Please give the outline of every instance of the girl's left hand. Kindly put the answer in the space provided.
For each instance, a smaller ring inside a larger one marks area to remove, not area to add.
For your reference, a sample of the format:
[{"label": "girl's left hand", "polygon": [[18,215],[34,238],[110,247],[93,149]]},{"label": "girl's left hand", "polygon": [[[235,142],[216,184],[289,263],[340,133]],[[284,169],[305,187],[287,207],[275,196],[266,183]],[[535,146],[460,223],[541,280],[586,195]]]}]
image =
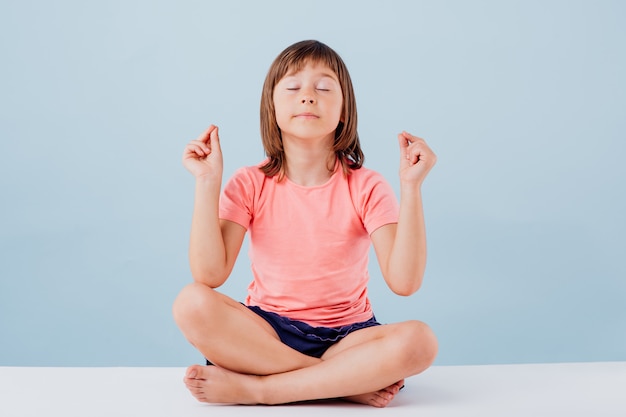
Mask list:
[{"label": "girl's left hand", "polygon": [[436,156],[423,139],[419,138],[404,131],[398,135],[401,156],[400,165],[400,179],[401,183],[405,183],[421,185],[430,170],[436,163]]}]

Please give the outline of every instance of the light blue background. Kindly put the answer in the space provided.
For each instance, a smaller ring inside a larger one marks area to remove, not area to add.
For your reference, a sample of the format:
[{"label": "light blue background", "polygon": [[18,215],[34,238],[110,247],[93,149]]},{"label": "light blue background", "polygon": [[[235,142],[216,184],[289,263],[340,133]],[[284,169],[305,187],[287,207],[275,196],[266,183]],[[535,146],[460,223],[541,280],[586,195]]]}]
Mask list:
[{"label": "light blue background", "polygon": [[[173,298],[190,279],[186,254],[193,196],[193,179],[179,163],[183,147],[212,123],[220,125],[226,178],[239,166],[257,163],[263,156],[258,131],[258,108],[262,81],[272,60],[286,45],[311,37],[327,43],[342,55],[352,74],[359,106],[360,130],[367,166],[383,173],[397,190],[397,131],[406,130],[426,138],[440,159],[424,186],[430,259],[423,288],[413,297],[399,298],[386,289],[373,260],[371,296],[378,318],[387,323],[416,317],[432,325],[441,341],[437,365],[626,360],[626,269],[625,265],[626,155],[626,6],[620,1],[327,1],[305,2],[281,1],[17,1],[2,1],[0,8],[0,366],[184,366],[202,360],[175,327],[170,313]],[[245,247],[233,277],[222,290],[241,300],[250,277]]]}]

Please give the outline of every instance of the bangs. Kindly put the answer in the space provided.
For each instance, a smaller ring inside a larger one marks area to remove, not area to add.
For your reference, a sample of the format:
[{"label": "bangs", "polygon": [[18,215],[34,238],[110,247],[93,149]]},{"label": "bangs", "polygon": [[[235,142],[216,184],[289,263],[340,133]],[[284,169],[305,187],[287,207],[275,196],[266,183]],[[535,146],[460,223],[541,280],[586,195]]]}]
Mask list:
[{"label": "bangs", "polygon": [[287,51],[276,64],[272,85],[276,85],[284,76],[295,73],[301,70],[309,63],[316,64],[321,64],[332,70],[341,81],[344,70],[344,65],[338,58],[337,54],[330,48],[324,44],[319,42],[313,42],[309,43],[305,43],[299,47]]}]

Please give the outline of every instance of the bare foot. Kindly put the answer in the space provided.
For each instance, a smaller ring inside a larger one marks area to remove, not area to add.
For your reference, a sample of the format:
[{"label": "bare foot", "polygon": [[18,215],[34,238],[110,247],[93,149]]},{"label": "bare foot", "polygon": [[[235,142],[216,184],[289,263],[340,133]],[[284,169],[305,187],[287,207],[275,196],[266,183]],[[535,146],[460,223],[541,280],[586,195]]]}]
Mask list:
[{"label": "bare foot", "polygon": [[404,385],[404,380],[401,380],[390,386],[381,390],[375,392],[347,397],[343,398],[344,400],[352,402],[364,404],[380,408],[386,407],[389,404]]},{"label": "bare foot", "polygon": [[[198,401],[209,403],[262,404],[262,399],[258,397],[261,390],[259,386],[263,377],[236,373],[214,365],[206,366],[195,365],[188,368],[183,381],[190,392]],[[342,399],[352,402],[359,403],[381,408],[387,406],[403,386],[404,379],[376,392],[346,397]]]},{"label": "bare foot", "polygon": [[259,404],[256,394],[259,390],[254,390],[259,378],[255,376],[240,374],[213,365],[207,366],[194,365],[189,367],[183,380],[186,386],[194,397],[200,402],[213,403]]}]

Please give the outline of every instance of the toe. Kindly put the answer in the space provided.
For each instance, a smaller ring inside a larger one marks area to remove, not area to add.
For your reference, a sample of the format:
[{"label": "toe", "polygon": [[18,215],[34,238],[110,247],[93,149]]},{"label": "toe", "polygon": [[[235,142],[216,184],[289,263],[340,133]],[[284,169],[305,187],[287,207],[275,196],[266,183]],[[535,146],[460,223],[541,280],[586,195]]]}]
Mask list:
[{"label": "toe", "polygon": [[188,367],[185,375],[186,377],[187,378],[191,378],[202,379],[203,369],[205,367],[198,365],[193,365],[189,367]]},{"label": "toe", "polygon": [[370,403],[370,405],[371,405],[378,408],[383,408],[387,406],[389,404],[390,400],[383,396],[379,396],[377,395],[373,397]]}]

